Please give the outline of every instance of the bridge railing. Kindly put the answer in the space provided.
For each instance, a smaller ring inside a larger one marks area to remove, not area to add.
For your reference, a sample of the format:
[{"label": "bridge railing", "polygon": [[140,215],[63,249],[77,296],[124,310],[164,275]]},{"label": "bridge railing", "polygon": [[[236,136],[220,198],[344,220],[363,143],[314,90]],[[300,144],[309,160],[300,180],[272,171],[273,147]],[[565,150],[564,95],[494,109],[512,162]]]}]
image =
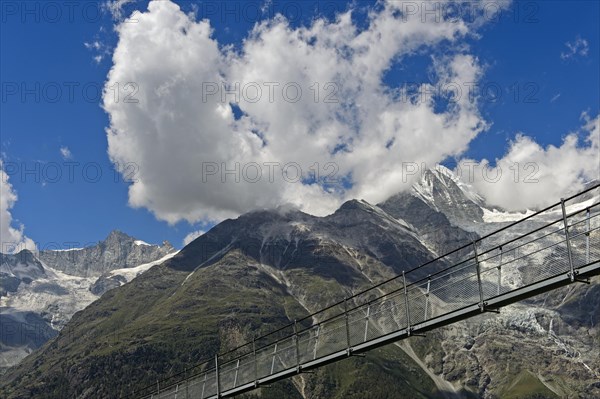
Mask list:
[{"label": "bridge railing", "polygon": [[[350,354],[354,348],[398,331],[405,331],[409,335],[423,323],[445,317],[470,306],[477,305],[484,311],[488,301],[514,291],[562,274],[568,274],[572,281],[576,279],[578,269],[600,259],[600,184],[570,198],[504,227],[456,250],[326,308],[305,318],[201,364],[183,375],[178,375],[135,393],[136,397],[173,399],[212,398],[231,393],[240,387],[258,386],[261,379],[278,374],[301,369],[342,351]],[[585,203],[580,204],[583,194],[590,198]]]}]

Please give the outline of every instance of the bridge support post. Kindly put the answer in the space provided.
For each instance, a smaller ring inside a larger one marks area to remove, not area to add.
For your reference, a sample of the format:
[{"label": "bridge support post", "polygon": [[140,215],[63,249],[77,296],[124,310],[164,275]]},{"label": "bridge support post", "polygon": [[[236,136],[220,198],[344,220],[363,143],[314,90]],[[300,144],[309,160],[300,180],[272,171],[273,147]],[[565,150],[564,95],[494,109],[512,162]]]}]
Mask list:
[{"label": "bridge support post", "polygon": [[189,399],[189,379],[187,375],[187,368],[184,369],[185,383],[185,398],[188,399]]},{"label": "bridge support post", "polygon": [[589,264],[590,260],[590,228],[591,230],[590,221],[590,211],[589,207],[586,211],[586,234],[585,232],[586,238],[586,264]]},{"label": "bridge support post", "polygon": [[313,352],[313,359],[314,361],[317,357],[317,350],[319,339],[320,328],[320,324],[318,324],[317,327],[315,335],[315,342]]},{"label": "bridge support post", "polygon": [[347,302],[347,298],[345,298],[344,301],[344,309],[345,327],[346,331],[347,347],[347,355],[351,357],[351,342],[350,338],[349,319]]},{"label": "bridge support post", "polygon": [[216,380],[217,394],[217,398],[221,398],[220,381],[219,364],[218,355],[219,354],[215,355],[215,364]]},{"label": "bridge support post", "polygon": [[363,342],[366,342],[368,337],[368,328],[370,313],[370,304],[369,304],[367,309],[367,313],[365,319],[365,326],[364,337]]},{"label": "bridge support post", "polygon": [[277,352],[278,342],[275,342],[271,367],[271,373],[269,374],[273,374],[274,372],[275,363],[276,357]]},{"label": "bridge support post", "polygon": [[205,371],[205,377],[203,382],[201,394],[201,398],[199,399],[204,399],[204,396],[206,385],[208,373],[209,372]]},{"label": "bridge support post", "polygon": [[240,363],[240,359],[238,358],[236,365],[236,369],[234,378],[234,382],[233,387],[235,388],[237,385],[238,376],[239,372]]},{"label": "bridge support post", "polygon": [[297,370],[298,374],[301,370],[300,363],[300,357],[299,338],[298,333],[297,320],[294,320],[294,334],[295,346],[296,356]]},{"label": "bridge support post", "polygon": [[485,311],[485,307],[483,291],[482,284],[481,276],[480,265],[478,258],[477,248],[476,245],[476,241],[473,241],[472,245],[473,245],[474,256],[476,269],[477,278],[478,282],[479,298],[480,298],[479,303],[479,307],[482,313]]},{"label": "bridge support post", "polygon": [[257,357],[255,341],[255,337],[253,337],[252,346],[253,350],[254,366],[254,383],[255,387],[258,387],[258,370]]},{"label": "bridge support post", "polygon": [[568,224],[565,206],[565,200],[561,197],[561,204],[563,220],[567,247],[568,259],[569,263],[570,271],[569,275],[571,282],[574,282],[576,278],[576,274],[575,274],[572,256],[568,226]]},{"label": "bridge support post", "polygon": [[411,324],[410,313],[408,297],[406,281],[405,275],[405,271],[402,272],[404,291],[404,295],[406,311],[407,321],[407,326],[408,336],[412,335],[411,334]]},{"label": "bridge support post", "polygon": [[497,281],[497,295],[500,295],[501,291],[501,279],[502,275],[503,247],[501,246],[499,246],[500,254],[499,262],[499,266],[497,268],[498,272]]},{"label": "bridge support post", "polygon": [[430,292],[431,276],[430,274],[428,277],[427,287],[425,297],[424,317],[425,322],[428,318],[428,309]]}]

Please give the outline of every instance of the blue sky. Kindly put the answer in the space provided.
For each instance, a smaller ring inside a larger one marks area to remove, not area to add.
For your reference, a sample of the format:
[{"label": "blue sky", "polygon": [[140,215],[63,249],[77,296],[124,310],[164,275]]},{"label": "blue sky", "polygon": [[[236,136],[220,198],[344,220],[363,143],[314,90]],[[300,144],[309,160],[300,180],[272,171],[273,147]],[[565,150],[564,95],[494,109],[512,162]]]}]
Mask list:
[{"label": "blue sky", "polygon": [[[106,128],[110,125],[109,116],[102,108],[101,89],[113,64],[111,57],[120,34],[112,28],[118,23],[102,3],[85,2],[71,11],[66,7],[48,8],[44,2],[2,2],[1,41],[1,67],[2,95],[0,122],[0,142],[4,169],[18,198],[10,212],[13,226],[24,225],[24,233],[43,248],[55,244],[64,248],[74,242],[83,245],[101,240],[114,228],[149,242],[157,243],[167,240],[180,247],[185,236],[195,230],[204,230],[214,222],[196,218],[176,217],[168,222],[150,206],[133,207],[127,204],[129,183],[116,171],[109,157]],[[543,147],[551,144],[560,146],[565,135],[580,128],[582,111],[595,118],[599,108],[599,32],[600,3],[596,1],[546,1],[542,2],[515,2],[498,19],[487,23],[461,42],[479,62],[483,75],[479,82],[481,87],[500,87],[503,93],[498,101],[481,101],[478,110],[491,126],[471,140],[460,158],[493,160],[502,157],[520,131]],[[253,24],[251,8],[242,9],[244,3],[232,3],[229,15],[211,12],[213,3],[187,2],[177,2],[185,12],[194,11],[210,19],[214,38],[222,46],[231,45],[240,49]],[[384,82],[391,89],[407,82],[424,83],[431,77],[432,56],[441,59],[445,51],[443,43],[433,49],[404,56],[385,73]],[[326,9],[326,18],[347,9],[345,2],[268,2],[269,13],[284,12],[290,17],[292,27],[308,24],[316,17],[315,3]],[[357,2],[354,20],[357,25],[366,23],[365,11],[372,3]],[[126,3],[122,12],[128,16],[135,8],[145,12],[148,1]],[[456,156],[441,161],[451,166],[456,163]],[[294,17],[299,9],[303,18]]]}]

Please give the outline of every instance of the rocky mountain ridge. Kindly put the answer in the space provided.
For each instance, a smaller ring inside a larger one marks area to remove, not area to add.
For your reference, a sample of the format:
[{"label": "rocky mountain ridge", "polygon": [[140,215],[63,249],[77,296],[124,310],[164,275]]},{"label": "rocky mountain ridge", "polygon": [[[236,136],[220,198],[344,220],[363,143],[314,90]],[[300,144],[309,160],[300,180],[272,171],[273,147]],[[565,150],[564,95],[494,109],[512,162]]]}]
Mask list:
[{"label": "rocky mountain ridge", "polygon": [[114,230],[110,233],[107,238],[96,245],[84,248],[64,250],[43,250],[38,253],[38,259],[49,267],[73,276],[86,277],[97,277],[116,268],[129,268],[153,261],[175,250],[170,243],[166,242],[161,245],[152,245],[136,239],[122,232]]},{"label": "rocky mountain ridge", "polygon": [[165,243],[161,246],[147,244],[120,232],[112,232],[106,239],[94,246],[81,249],[55,251],[49,250],[36,253],[24,250],[16,254],[0,254],[0,319],[2,326],[0,341],[0,372],[18,363],[27,355],[55,336],[66,325],[73,315],[100,297],[104,292],[132,280],[135,276],[131,272],[135,266],[142,272],[151,267],[158,260],[165,260],[176,252],[170,244]]}]

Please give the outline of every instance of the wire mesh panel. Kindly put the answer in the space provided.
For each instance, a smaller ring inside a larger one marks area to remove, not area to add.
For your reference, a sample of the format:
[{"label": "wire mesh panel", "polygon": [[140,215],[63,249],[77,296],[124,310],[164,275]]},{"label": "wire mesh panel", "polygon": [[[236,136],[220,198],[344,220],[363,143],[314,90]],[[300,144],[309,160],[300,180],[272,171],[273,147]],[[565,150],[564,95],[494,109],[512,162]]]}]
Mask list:
[{"label": "wire mesh panel", "polygon": [[[570,263],[568,254],[569,250],[566,240],[559,243],[544,247],[534,254],[528,254],[528,268],[523,270],[523,281],[525,285],[532,284],[560,274],[569,272],[570,268]],[[543,261],[538,261],[543,258]],[[565,231],[560,232],[564,234]]]},{"label": "wire mesh panel", "polygon": [[597,259],[598,243],[598,232],[600,217],[600,207],[596,206],[585,210],[570,218],[569,223],[569,232],[574,268],[578,268],[591,262],[592,260]]},{"label": "wire mesh panel", "polygon": [[219,365],[219,370],[220,388],[223,390],[232,389],[234,386],[234,381],[236,377],[237,372],[239,368],[238,360],[235,360]]},{"label": "wire mesh panel", "polygon": [[273,357],[272,368],[271,374],[279,372],[295,366],[297,365],[296,350],[296,338],[292,336],[287,338],[280,341],[279,342],[278,348]]},{"label": "wire mesh panel", "polygon": [[344,349],[347,348],[347,334],[345,316],[343,315],[320,324],[319,343],[317,350],[317,358],[329,355]]},{"label": "wire mesh panel", "polygon": [[266,346],[257,350],[256,358],[257,366],[256,366],[258,378],[262,378],[271,374],[274,367],[275,358],[277,351],[278,343],[274,343],[274,344]]},{"label": "wire mesh panel", "polygon": [[371,305],[370,303],[353,310],[350,310],[347,315],[348,319],[348,328],[350,345],[357,345],[366,342],[369,325],[372,321],[371,310]]},{"label": "wire mesh panel", "polygon": [[503,248],[500,246],[490,250],[482,255],[478,256],[478,260],[480,269],[480,274],[482,286],[482,292],[484,300],[499,295],[503,292],[502,273],[503,275],[503,263],[506,259]]},{"label": "wire mesh panel", "polygon": [[217,376],[216,369],[213,368],[203,372],[190,378],[186,381],[179,384],[170,391],[169,392],[171,396],[166,397],[176,399],[189,398],[193,398],[204,399],[217,394]]},{"label": "wire mesh panel", "polygon": [[418,324],[427,320],[427,315],[430,311],[429,294],[427,288],[430,284],[430,280],[416,284],[408,288],[407,290],[408,310],[410,314],[410,321],[412,325]]},{"label": "wire mesh panel", "polygon": [[[320,344],[321,332],[321,326],[322,325],[318,324],[313,328],[314,330],[314,346],[312,349],[312,353],[308,353],[307,356],[312,360],[318,359],[317,358],[317,348],[318,348]],[[312,358],[309,357],[312,356]]]},{"label": "wire mesh panel", "polygon": [[196,378],[186,380],[184,386],[181,390],[182,394],[185,395],[183,398],[188,399],[200,398],[201,394],[200,388],[202,381]]},{"label": "wire mesh panel", "polygon": [[386,334],[390,329],[385,327],[390,325],[393,320],[393,301],[388,300],[373,301],[366,310],[370,310],[368,327],[366,333],[366,341],[374,339]]},{"label": "wire mesh panel", "polygon": [[225,391],[255,380],[256,376],[254,352],[250,352],[235,358],[227,363],[220,365],[219,370],[220,390]]},{"label": "wire mesh panel", "polygon": [[461,267],[456,270],[436,276],[431,279],[430,293],[431,311],[431,318],[436,317],[452,311],[460,309],[473,304],[479,303],[480,299],[478,278],[477,277],[477,266],[473,259],[462,263]]},{"label": "wire mesh panel", "polygon": [[186,387],[186,391],[190,398],[204,398],[203,394],[205,387],[207,376],[208,375],[204,373],[202,377],[197,376],[197,377],[189,381]]},{"label": "wire mesh panel", "polygon": [[[210,378],[214,379],[213,384],[216,388],[216,376],[214,368],[214,362],[210,362],[204,363],[195,367],[197,371],[194,375],[191,371],[182,374],[182,378],[180,378],[179,382],[173,384],[166,388],[161,388],[159,397],[155,392],[154,398],[184,399],[193,398],[201,398],[207,387]],[[200,371],[207,368],[205,367],[212,367],[212,375],[210,371]],[[207,397],[205,393],[204,397]]]},{"label": "wire mesh panel", "polygon": [[[381,335],[385,335],[405,328],[409,325],[405,298],[404,293],[401,291],[391,295],[384,297],[380,311],[381,317],[377,317],[377,312],[373,323],[377,331],[381,332]],[[375,338],[374,333],[372,338]]]},{"label": "wire mesh panel", "polygon": [[185,389],[182,385],[178,384],[177,384],[173,387],[171,387],[166,390],[159,395],[160,399],[187,399]]},{"label": "wire mesh panel", "polygon": [[173,399],[191,399],[190,395],[189,397],[189,392],[187,388],[188,381],[183,381],[177,385],[175,389]]},{"label": "wire mesh panel", "polygon": [[575,222],[569,221],[569,233],[573,265],[575,269],[588,263],[587,259],[588,229],[589,221],[585,218]]},{"label": "wire mesh panel", "polygon": [[203,399],[218,393],[218,387],[217,374],[216,369],[212,369],[206,373],[205,381],[203,383],[203,389],[201,394],[200,399]]},{"label": "wire mesh panel", "polygon": [[300,363],[304,363],[315,359],[316,349],[318,342],[319,326],[314,326],[311,328],[303,331],[298,334],[298,350],[300,358]]},{"label": "wire mesh panel", "polygon": [[592,220],[592,226],[589,235],[589,263],[600,258],[600,216],[598,216]]},{"label": "wire mesh panel", "polygon": [[570,268],[566,238],[564,227],[557,230],[553,225],[544,230],[544,236],[528,242],[519,242],[519,246],[514,246],[514,259],[506,261],[509,267],[514,265],[519,278],[514,281],[510,288],[514,289],[529,285],[559,274],[568,272]]},{"label": "wire mesh panel", "polygon": [[157,394],[153,395],[153,398],[158,399],[164,399],[173,398],[174,396],[174,388],[172,389],[166,389]]},{"label": "wire mesh panel", "polygon": [[237,387],[255,381],[256,377],[255,358],[253,353],[246,355],[240,359],[240,363],[238,371],[237,377],[234,381],[234,387]]}]

